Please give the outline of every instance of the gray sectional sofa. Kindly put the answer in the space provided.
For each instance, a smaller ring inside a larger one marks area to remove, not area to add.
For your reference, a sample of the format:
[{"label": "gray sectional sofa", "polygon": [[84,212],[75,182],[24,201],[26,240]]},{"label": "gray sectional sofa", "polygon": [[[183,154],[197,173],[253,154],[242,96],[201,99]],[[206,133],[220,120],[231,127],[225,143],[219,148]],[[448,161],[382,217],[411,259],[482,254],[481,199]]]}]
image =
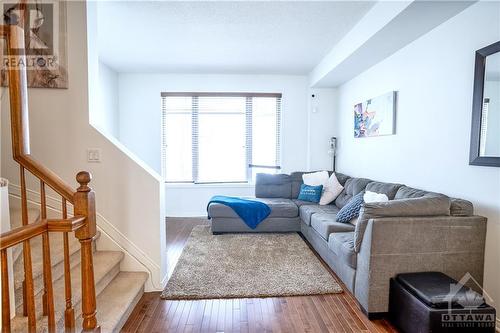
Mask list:
[{"label": "gray sectional sofa", "polygon": [[[473,207],[470,202],[416,189],[400,184],[383,183],[362,178],[354,178],[336,172],[338,180],[345,188],[333,203],[325,206],[297,200],[304,172],[295,172],[290,175],[282,174],[275,175],[259,174],[256,180],[255,197],[271,206],[271,215],[255,229],[251,229],[228,207],[218,204],[209,205],[213,233],[242,232],[300,232],[355,296],[364,311],[371,317],[388,311],[389,280],[399,272],[440,271],[459,280],[467,273],[471,274],[478,283],[482,285],[486,228],[486,218],[473,215]],[[391,201],[380,203],[365,203],[358,218],[350,223],[339,223],[335,221],[336,213],[355,195],[364,190],[386,194]]]}]

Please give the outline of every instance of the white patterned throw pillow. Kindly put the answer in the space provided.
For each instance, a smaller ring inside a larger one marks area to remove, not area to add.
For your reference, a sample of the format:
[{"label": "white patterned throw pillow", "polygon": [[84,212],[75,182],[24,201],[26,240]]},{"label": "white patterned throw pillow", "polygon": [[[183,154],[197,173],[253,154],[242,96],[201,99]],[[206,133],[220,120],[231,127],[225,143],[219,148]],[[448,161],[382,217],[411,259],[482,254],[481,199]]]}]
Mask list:
[{"label": "white patterned throw pillow", "polygon": [[388,196],[385,194],[368,191],[366,191],[363,197],[365,203],[378,202],[385,202],[389,201]]},{"label": "white patterned throw pillow", "polygon": [[335,200],[342,191],[344,188],[339,182],[335,174],[336,173],[332,173],[327,182],[324,186],[324,190],[319,203],[321,205],[325,205],[329,204]]},{"label": "white patterned throw pillow", "polygon": [[325,185],[327,182],[329,178],[328,173],[327,171],[319,171],[317,172],[310,173],[304,174],[302,175],[303,181],[305,185],[313,186],[317,186],[322,185],[325,187]]}]

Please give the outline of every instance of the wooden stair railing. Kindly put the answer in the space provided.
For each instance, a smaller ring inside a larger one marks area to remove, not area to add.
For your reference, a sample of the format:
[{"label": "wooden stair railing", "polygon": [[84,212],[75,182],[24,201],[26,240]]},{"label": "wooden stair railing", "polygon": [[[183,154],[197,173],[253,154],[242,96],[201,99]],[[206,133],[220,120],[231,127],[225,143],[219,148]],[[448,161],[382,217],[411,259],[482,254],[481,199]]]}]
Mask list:
[{"label": "wooden stair railing", "polygon": [[[36,332],[37,319],[35,306],[34,283],[32,273],[32,266],[30,240],[38,236],[42,236],[43,272],[43,315],[47,317],[48,332],[56,332],[56,327],[50,251],[50,240],[49,233],[54,232],[62,233],[63,240],[65,295],[64,330],[68,332],[75,332],[75,316],[72,301],[72,289],[70,271],[69,234],[74,232],[81,246],[81,282],[82,332],[100,332],[96,317],[96,296],[94,279],[92,241],[96,233],[95,194],[88,185],[91,180],[91,174],[82,170],[75,177],[80,186],[75,191],[56,174],[34,159],[30,154],[28,111],[28,98],[26,69],[21,66],[17,68],[8,67],[8,76],[11,120],[11,130],[13,158],[20,166],[22,226],[0,234],[0,246],[2,305],[2,332],[11,332],[8,262],[7,249],[22,243],[23,249],[24,278],[23,285],[23,312],[28,318],[26,332]],[[25,60],[24,30],[20,28],[22,25],[0,25],[0,37],[5,40],[8,57]],[[28,206],[26,182],[26,170],[40,181],[40,219],[28,225]],[[46,185],[62,197],[62,219],[47,219]],[[73,206],[74,217],[68,218],[68,203]]]}]

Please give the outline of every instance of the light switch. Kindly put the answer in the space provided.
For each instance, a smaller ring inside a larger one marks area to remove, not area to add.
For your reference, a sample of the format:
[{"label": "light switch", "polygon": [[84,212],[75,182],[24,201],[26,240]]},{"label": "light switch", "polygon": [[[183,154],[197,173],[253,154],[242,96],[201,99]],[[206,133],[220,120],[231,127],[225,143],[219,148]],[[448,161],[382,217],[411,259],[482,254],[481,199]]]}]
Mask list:
[{"label": "light switch", "polygon": [[91,148],[87,149],[87,161],[90,162],[94,163],[97,162],[97,163],[101,162],[101,149],[97,148]]}]

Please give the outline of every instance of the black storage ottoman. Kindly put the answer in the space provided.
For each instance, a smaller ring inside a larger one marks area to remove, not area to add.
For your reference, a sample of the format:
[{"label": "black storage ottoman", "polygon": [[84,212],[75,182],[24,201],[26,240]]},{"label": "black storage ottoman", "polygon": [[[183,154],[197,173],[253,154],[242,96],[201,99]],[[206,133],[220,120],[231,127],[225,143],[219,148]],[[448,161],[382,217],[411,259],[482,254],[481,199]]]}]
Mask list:
[{"label": "black storage ottoman", "polygon": [[482,295],[465,286],[457,285],[451,288],[457,281],[440,272],[424,272],[420,273],[407,273],[398,275],[390,281],[389,315],[393,324],[404,333],[425,333],[430,332],[435,333],[439,332],[454,333],[495,333],[496,312],[494,308],[486,304]]}]

